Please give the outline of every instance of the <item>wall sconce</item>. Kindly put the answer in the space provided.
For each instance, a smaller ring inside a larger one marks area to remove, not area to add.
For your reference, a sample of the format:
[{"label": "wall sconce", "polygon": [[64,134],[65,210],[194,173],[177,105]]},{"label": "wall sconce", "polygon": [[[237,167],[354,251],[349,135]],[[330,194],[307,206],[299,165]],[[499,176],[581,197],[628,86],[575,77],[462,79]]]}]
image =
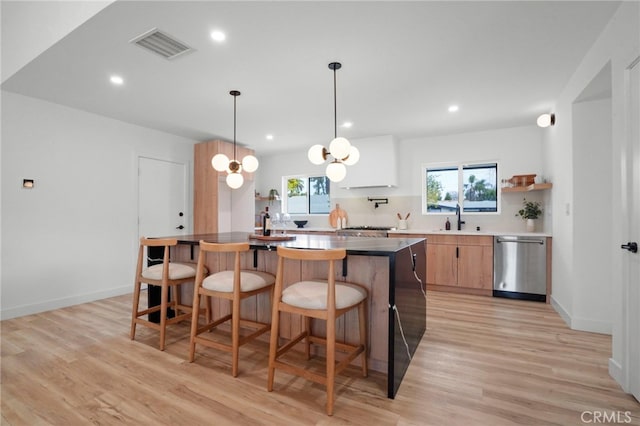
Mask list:
[{"label": "wall sconce", "polygon": [[33,189],[35,183],[33,179],[23,179],[23,188],[28,189]]},{"label": "wall sconce", "polygon": [[341,69],[341,64],[337,62],[333,62],[328,65],[329,69],[333,70],[334,78],[334,137],[329,146],[329,150],[318,144],[311,147],[308,151],[308,158],[312,164],[320,165],[325,162],[329,154],[335,158],[326,166],[326,176],[333,182],[339,182],[343,180],[346,175],[346,169],[345,165],[351,165],[356,164],[359,159],[360,154],[358,149],[354,146],[345,138],[341,137],[337,137],[337,118],[336,85],[336,70]]},{"label": "wall sconce", "polygon": [[537,119],[537,124],[538,126],[543,128],[547,127],[552,126],[555,124],[555,114],[551,113],[547,113],[540,115]]}]

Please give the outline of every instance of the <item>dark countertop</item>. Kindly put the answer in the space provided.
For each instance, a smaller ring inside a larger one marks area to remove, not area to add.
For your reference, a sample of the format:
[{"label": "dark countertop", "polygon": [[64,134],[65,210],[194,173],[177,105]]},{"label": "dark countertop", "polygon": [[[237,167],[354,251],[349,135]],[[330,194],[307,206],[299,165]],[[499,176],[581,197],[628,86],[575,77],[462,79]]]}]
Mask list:
[{"label": "dark countertop", "polygon": [[348,254],[354,254],[376,256],[387,256],[425,239],[423,238],[384,238],[343,236],[327,235],[295,234],[295,239],[287,241],[266,241],[248,238],[253,234],[246,232],[233,232],[231,233],[176,235],[167,238],[177,238],[179,243],[195,245],[201,240],[217,243],[244,242],[249,242],[251,247],[255,249],[274,250],[276,246],[280,245],[297,248],[320,249],[345,248]]}]

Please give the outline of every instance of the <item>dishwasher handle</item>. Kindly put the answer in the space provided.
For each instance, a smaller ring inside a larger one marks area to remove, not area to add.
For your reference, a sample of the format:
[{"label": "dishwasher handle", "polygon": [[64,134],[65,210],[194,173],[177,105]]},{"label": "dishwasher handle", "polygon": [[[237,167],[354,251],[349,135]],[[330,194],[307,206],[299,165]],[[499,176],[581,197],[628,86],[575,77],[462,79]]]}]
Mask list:
[{"label": "dishwasher handle", "polygon": [[516,243],[520,244],[525,243],[533,243],[543,245],[545,240],[541,239],[527,239],[515,240],[499,238],[499,237],[495,239],[497,243]]}]

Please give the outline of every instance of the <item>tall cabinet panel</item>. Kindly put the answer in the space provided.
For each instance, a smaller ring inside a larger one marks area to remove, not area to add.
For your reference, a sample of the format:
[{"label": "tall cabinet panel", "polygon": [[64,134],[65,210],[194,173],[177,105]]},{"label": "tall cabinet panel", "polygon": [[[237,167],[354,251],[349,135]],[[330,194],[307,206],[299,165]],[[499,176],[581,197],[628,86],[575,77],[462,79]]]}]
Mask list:
[{"label": "tall cabinet panel", "polygon": [[[242,173],[246,184],[239,190],[234,190],[241,199],[225,200],[221,204],[219,185],[225,185],[226,172],[218,172],[211,166],[211,160],[217,153],[223,153],[233,159],[233,144],[219,140],[198,143],[194,145],[194,234],[222,232],[219,226],[219,220],[221,213],[225,216],[230,217],[232,212],[221,212],[221,206],[227,209],[235,209],[244,210],[239,207],[246,197],[247,207],[251,212],[251,219],[253,216],[253,191],[247,194],[247,184],[253,181],[253,173]],[[237,147],[237,160],[241,161],[245,155],[253,154],[252,150],[242,147]],[[250,220],[247,227],[252,226],[254,221]]]}]

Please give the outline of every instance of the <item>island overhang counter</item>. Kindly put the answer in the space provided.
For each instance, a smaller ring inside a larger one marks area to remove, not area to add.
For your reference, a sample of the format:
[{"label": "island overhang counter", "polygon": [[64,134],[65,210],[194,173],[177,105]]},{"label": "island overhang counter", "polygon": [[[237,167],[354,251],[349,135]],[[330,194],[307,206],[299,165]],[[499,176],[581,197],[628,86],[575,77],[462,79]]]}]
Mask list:
[{"label": "island overhang counter", "polygon": [[[251,250],[242,257],[243,268],[260,270],[275,273],[277,262],[276,246],[280,245],[297,248],[312,249],[326,249],[341,248],[346,249],[347,257],[336,265],[336,280],[356,283],[365,286],[369,290],[368,356],[369,368],[387,375],[387,397],[394,398],[406,371],[426,328],[426,240],[422,238],[382,238],[297,234],[287,241],[273,241],[256,239],[252,234],[243,232],[232,233],[177,235],[178,247],[170,254],[174,261],[197,261],[199,240],[215,243],[249,242]],[[271,306],[267,296],[244,300],[242,307],[243,317],[270,323]],[[337,337],[347,342],[356,342],[358,337],[357,312],[348,312],[337,321]],[[319,271],[318,267],[300,262],[297,274],[285,276],[285,286],[299,280],[321,276],[324,271]],[[281,337],[288,338],[296,334],[302,328],[302,319],[292,315],[281,319]],[[232,259],[227,255],[208,257],[206,265],[211,273],[232,268]],[[228,306],[214,303],[213,308],[215,315],[228,313]],[[149,305],[159,304],[159,296],[150,288]],[[313,329],[324,330],[324,326],[320,324]]]}]

